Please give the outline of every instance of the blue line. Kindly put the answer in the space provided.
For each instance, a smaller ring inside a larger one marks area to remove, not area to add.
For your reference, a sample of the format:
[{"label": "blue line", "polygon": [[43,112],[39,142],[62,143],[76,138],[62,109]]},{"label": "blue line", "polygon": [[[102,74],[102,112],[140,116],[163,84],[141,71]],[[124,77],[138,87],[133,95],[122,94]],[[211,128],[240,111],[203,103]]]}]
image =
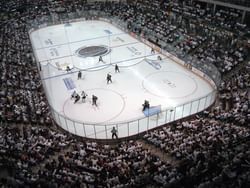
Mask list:
[{"label": "blue line", "polygon": [[68,91],[68,87],[66,78],[63,79],[65,85]]},{"label": "blue line", "polygon": [[103,38],[110,37],[118,35],[126,34],[128,33],[119,33],[111,35],[110,35],[98,37],[85,39],[83,40],[76,41],[69,43],[64,43],[50,46],[46,47],[39,48],[35,49],[36,51],[49,48],[59,46],[68,45],[80,42],[88,41],[91,40]]},{"label": "blue line", "polygon": [[63,79],[66,86],[67,90],[70,90],[68,80],[68,78],[64,78],[66,79]]},{"label": "blue line", "polygon": [[[53,61],[54,60],[61,59],[74,56],[74,54],[70,54],[72,55],[63,56],[50,59],[39,61],[41,63],[48,61]],[[116,48],[118,48],[122,46],[133,45],[133,44],[142,43],[140,42],[131,42],[133,43],[128,43],[121,45],[110,47],[111,49]]]},{"label": "blue line", "polygon": [[111,50],[113,48],[118,48],[122,46],[131,45],[139,43],[142,43],[139,41],[135,42],[133,42],[124,44],[111,47],[110,46]]},{"label": "blue line", "polygon": [[75,88],[75,85],[73,80],[71,78],[70,81],[71,90]]},{"label": "blue line", "polygon": [[[154,54],[153,54],[145,56],[135,58],[124,60],[118,61],[107,65],[109,65],[118,64],[124,62],[138,59],[143,58],[149,57],[160,54],[158,53]],[[77,71],[73,71],[69,73],[56,75],[57,76],[53,76],[41,79],[41,80],[45,80],[54,78],[59,77],[70,74],[72,74],[80,71],[78,69]],[[105,67],[107,66],[105,63],[104,65],[96,66],[98,67],[93,67],[85,69],[81,69],[81,71],[86,71],[97,68]]]}]

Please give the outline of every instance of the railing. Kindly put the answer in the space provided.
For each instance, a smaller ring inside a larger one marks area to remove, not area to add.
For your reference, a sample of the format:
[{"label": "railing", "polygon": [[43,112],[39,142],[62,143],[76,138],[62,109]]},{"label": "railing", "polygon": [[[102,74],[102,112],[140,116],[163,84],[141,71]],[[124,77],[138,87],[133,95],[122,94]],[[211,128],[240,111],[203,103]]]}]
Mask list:
[{"label": "railing", "polygon": [[161,112],[149,117],[139,117],[133,120],[129,120],[125,122],[118,122],[110,124],[96,124],[84,122],[79,122],[66,117],[63,113],[59,113],[51,104],[53,104],[48,93],[50,89],[48,84],[45,84],[43,79],[50,76],[50,64],[45,64],[41,65],[40,62],[37,62],[38,67],[42,69],[40,72],[45,92],[51,108],[51,112],[54,119],[57,124],[64,129],[73,134],[84,137],[98,139],[111,139],[111,130],[114,126],[117,129],[119,138],[131,136],[141,133],[165,124],[171,122],[181,119],[202,111],[212,105],[216,98],[216,88],[220,83],[220,73],[214,65],[210,64],[202,63],[178,50],[169,45],[164,46],[164,50],[154,44],[149,42],[147,36],[139,36],[131,32],[127,28],[127,23],[122,21],[117,18],[111,18],[106,14],[94,11],[89,11],[85,12],[81,12],[58,15],[46,16],[34,21],[29,24],[31,33],[34,30],[52,25],[61,24],[80,21],[88,19],[95,20],[100,20],[112,23],[113,24],[145,44],[163,54],[177,63],[187,67],[191,71],[207,80],[215,89],[207,95],[184,104],[182,104],[171,109],[162,109]]},{"label": "railing", "polygon": [[111,130],[114,126],[117,129],[119,138],[129,137],[149,130],[157,127],[189,116],[202,111],[210,106],[215,100],[216,96],[216,92],[215,90],[203,97],[187,103],[177,106],[172,109],[168,109],[156,114],[152,116],[140,118],[133,120],[125,122],[119,122],[112,124],[93,124],[75,121],[70,119],[59,113],[51,107],[52,116],[58,125],[69,132],[76,135],[88,138],[101,139],[111,139]]}]

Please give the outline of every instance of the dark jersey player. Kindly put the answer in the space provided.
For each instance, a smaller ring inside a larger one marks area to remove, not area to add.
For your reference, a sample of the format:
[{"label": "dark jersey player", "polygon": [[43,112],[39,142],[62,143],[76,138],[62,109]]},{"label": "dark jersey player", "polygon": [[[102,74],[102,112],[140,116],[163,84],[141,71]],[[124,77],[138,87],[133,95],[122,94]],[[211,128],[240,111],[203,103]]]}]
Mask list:
[{"label": "dark jersey player", "polygon": [[107,84],[112,83],[112,78],[110,77],[113,77],[109,74],[107,74],[107,79],[106,77],[107,83]]}]

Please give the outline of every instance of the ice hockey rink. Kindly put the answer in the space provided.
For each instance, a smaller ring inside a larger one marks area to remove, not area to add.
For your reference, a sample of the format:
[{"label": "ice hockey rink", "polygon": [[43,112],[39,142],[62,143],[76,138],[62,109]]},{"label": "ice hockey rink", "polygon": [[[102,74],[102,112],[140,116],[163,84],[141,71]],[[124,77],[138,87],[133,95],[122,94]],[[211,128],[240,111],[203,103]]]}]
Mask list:
[{"label": "ice hockey rink", "polygon": [[[145,115],[142,111],[142,105],[144,100],[148,100],[151,107],[156,107],[157,110],[163,111],[175,109],[175,117],[179,115],[183,117],[201,110],[211,105],[214,99],[210,98],[203,101],[204,105],[197,106],[199,102],[187,105],[178,111],[177,106],[190,102],[203,97],[214,91],[214,88],[205,80],[192,72],[183,66],[173,61],[157,51],[152,52],[150,47],[111,24],[103,21],[81,21],[68,24],[55,25],[41,28],[30,32],[30,36],[35,57],[39,65],[41,77],[49,103],[53,111],[53,116],[58,125],[70,132],[78,135],[93,138],[111,138],[110,130],[114,125],[118,130],[118,136],[123,137],[130,136],[154,127],[146,123]],[[75,91],[80,95],[83,90],[88,95],[85,103],[81,100],[76,103],[71,98],[71,94]],[[158,125],[171,121],[171,117],[165,117],[165,114],[161,123],[157,122]],[[98,96],[97,106],[92,105],[92,95]],[[106,77],[108,73],[112,75],[112,83],[107,84]],[[140,127],[136,124],[130,124],[128,128],[125,124],[136,120],[140,121]],[[98,53],[103,53],[103,62],[98,62],[99,58]],[[119,66],[120,72],[115,72],[115,63]],[[82,78],[78,80],[78,72],[82,71]],[[67,66],[72,70],[66,71]],[[144,127],[143,122],[148,125]],[[160,55],[162,60],[158,60]],[[93,129],[93,125],[97,125]]]}]

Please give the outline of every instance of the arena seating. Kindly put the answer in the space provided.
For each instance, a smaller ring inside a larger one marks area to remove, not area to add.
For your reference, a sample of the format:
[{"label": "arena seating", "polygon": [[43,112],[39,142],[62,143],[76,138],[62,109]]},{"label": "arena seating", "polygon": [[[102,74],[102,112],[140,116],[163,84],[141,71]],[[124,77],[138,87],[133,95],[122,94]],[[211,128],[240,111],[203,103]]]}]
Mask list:
[{"label": "arena seating", "polygon": [[[248,38],[249,26],[240,22],[241,12],[236,10],[219,7],[214,15],[212,8],[196,1],[160,0],[153,1],[145,0],[132,1],[128,3],[104,2],[89,2],[82,0],[36,0],[10,0],[0,2],[0,170],[0,187],[7,187],[148,187],[197,187],[201,188],[210,187],[250,187],[250,133],[249,94],[250,78],[249,49]],[[53,13],[64,13],[75,12],[81,10],[97,10],[128,23],[128,30],[140,34],[150,41],[165,49],[170,46],[186,55],[194,56],[202,62],[208,62],[214,64],[219,70],[224,78],[219,89],[218,101],[212,108],[197,115],[188,120],[179,121],[155,130],[147,132],[141,140],[134,140],[108,145],[83,140],[67,134],[53,125],[49,108],[41,82],[36,64],[32,59],[32,51],[26,23],[41,16]],[[153,148],[159,148],[162,153],[175,161],[175,163],[165,162],[149,149],[145,147],[144,143],[148,144]],[[246,0],[233,2],[245,6],[249,6]],[[8,176],[3,176],[3,169],[7,169]]]}]

